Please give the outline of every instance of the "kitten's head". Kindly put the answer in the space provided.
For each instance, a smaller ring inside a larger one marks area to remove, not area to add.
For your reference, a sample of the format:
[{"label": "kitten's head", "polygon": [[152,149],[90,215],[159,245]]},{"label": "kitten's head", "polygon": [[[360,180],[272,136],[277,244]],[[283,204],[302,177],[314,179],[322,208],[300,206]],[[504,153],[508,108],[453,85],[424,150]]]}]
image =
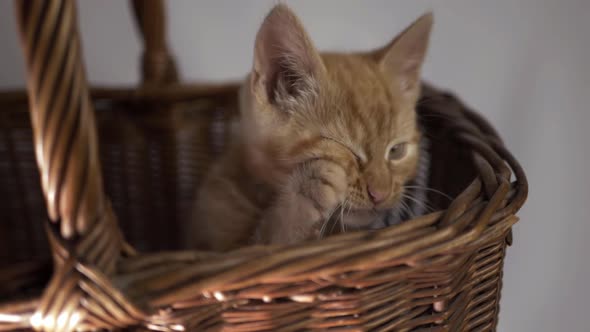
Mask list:
[{"label": "kitten's head", "polygon": [[419,158],[420,133],[417,126],[415,108],[420,91],[420,69],[425,56],[432,23],[432,14],[424,15],[385,46],[372,52],[352,54],[319,54],[296,16],[284,5],[278,5],[268,14],[257,35],[253,68],[247,83],[243,108],[244,138],[253,160],[263,175],[272,176],[277,169],[288,170],[299,162],[315,158],[327,158],[341,163],[349,175],[349,191],[346,207],[360,217],[364,213],[393,207],[403,194],[403,185],[415,176]]}]

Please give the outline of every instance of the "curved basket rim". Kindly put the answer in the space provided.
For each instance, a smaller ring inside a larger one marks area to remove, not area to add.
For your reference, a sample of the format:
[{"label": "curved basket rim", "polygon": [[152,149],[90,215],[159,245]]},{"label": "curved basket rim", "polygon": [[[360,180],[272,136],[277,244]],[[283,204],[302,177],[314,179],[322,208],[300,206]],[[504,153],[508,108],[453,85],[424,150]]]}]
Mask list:
[{"label": "curved basket rim", "polygon": [[[496,172],[494,167],[488,165],[497,179],[496,188],[485,188],[493,184],[483,182],[476,176],[469,187],[473,187],[471,201],[475,201],[475,197],[482,198],[478,206],[456,208],[460,213],[450,211],[453,207],[408,220],[398,225],[394,225],[377,230],[368,230],[349,232],[322,239],[316,239],[288,246],[248,246],[225,253],[213,253],[210,257],[205,253],[188,258],[185,262],[190,262],[190,269],[195,270],[206,266],[209,270],[220,261],[233,261],[233,264],[223,264],[217,272],[185,287],[175,288],[175,294],[214,291],[229,291],[233,289],[251,286],[258,283],[288,281],[292,282],[308,279],[310,274],[323,276],[362,270],[368,264],[357,261],[353,264],[349,262],[350,257],[375,254],[381,250],[390,253],[371,263],[378,264],[388,261],[388,265],[394,265],[404,260],[415,267],[420,265],[420,258],[436,255],[437,251],[451,252],[459,247],[473,247],[482,242],[483,233],[489,241],[507,236],[511,226],[519,220],[514,215],[522,205],[527,194],[528,188],[525,175],[516,159],[504,148],[498,136],[489,130],[487,122],[478,115],[468,109],[454,96],[443,93],[444,102],[456,102],[460,116],[474,125],[461,129],[472,135],[456,135],[462,144],[476,144],[470,150],[482,149],[481,159],[497,167],[499,159],[506,169]],[[387,236],[403,234],[407,236],[413,234],[407,230],[425,225],[437,228],[429,235],[433,242],[421,245],[417,242],[401,241],[395,244],[388,244]],[[323,259],[345,261],[345,267],[334,267],[334,263],[319,267],[312,264]],[[462,229],[456,227],[456,222],[469,214],[468,220],[479,219],[480,226],[471,225],[471,221],[461,225]],[[302,268],[289,270],[289,261],[293,259],[297,259],[299,264],[307,263],[309,272]],[[162,304],[173,300],[165,295],[154,299],[154,304]],[[503,173],[507,171],[516,176],[516,181],[511,184]],[[348,254],[336,255],[329,251],[337,249],[347,249]],[[446,224],[439,227],[434,225],[446,216],[450,218]],[[425,86],[426,93],[440,93],[429,85]],[[170,283],[182,283],[182,275]],[[394,250],[402,247],[406,249],[398,253]],[[465,188],[455,201],[469,189]],[[369,244],[365,247],[359,247],[359,243]],[[241,259],[235,257],[239,255],[248,257]],[[487,198],[490,192],[495,194]],[[250,256],[243,253],[249,251]],[[176,301],[180,298],[174,295]]]}]

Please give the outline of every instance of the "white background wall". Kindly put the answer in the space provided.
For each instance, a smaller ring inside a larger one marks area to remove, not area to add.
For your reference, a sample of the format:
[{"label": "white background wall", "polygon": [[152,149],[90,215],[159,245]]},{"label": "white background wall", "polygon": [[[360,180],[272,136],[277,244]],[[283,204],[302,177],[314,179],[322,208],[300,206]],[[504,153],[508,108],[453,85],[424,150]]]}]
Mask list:
[{"label": "white background wall", "polygon": [[[436,1],[388,0],[352,1],[287,0],[301,18],[320,49],[345,50],[365,49],[383,44],[427,9],[434,9],[436,22],[430,55],[425,70],[425,77],[438,84],[455,90],[471,105],[486,115],[497,127],[528,173],[531,188],[529,200],[520,214],[522,220],[515,228],[515,243],[509,250],[505,272],[500,332],[522,332],[589,331],[588,323],[590,291],[590,220],[590,175],[590,111],[588,107],[590,92],[590,0],[498,0],[494,1],[454,0]],[[171,45],[177,56],[183,76],[188,80],[222,80],[239,78],[249,69],[253,39],[259,23],[275,1],[184,0],[169,2]],[[78,1],[84,49],[90,79],[97,83],[119,84],[136,82],[138,77],[137,62],[139,46],[126,1],[112,0]],[[16,36],[12,1],[0,0],[0,88],[24,85],[24,70]]]}]

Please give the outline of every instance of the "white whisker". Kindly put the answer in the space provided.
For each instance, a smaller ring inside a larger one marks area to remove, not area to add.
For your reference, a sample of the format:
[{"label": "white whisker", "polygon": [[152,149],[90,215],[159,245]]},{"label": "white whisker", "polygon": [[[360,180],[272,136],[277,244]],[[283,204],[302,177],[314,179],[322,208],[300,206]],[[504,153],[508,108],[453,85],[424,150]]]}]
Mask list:
[{"label": "white whisker", "polygon": [[410,195],[406,194],[402,194],[403,197],[410,200],[415,203],[423,207],[427,210],[434,211],[435,209],[431,206],[425,202],[421,201]]},{"label": "white whisker", "polygon": [[325,220],[320,229],[320,233],[319,235],[320,239],[324,237],[327,226],[334,213],[342,206],[342,203],[339,207],[335,208]]},{"label": "white whisker", "polygon": [[438,190],[432,188],[419,186],[405,186],[402,188],[407,189],[419,189],[433,192],[439,194],[444,197],[452,201],[453,199],[452,197]]},{"label": "white whisker", "polygon": [[340,209],[340,220],[339,220],[341,228],[341,232],[344,233],[345,231],[345,227],[343,217],[344,219],[344,210],[347,204],[347,198],[345,198]]},{"label": "white whisker", "polygon": [[402,206],[401,214],[405,213],[408,215],[409,219],[411,219],[415,216],[414,215],[412,211],[412,210],[408,204],[402,200],[400,200],[401,208]]}]

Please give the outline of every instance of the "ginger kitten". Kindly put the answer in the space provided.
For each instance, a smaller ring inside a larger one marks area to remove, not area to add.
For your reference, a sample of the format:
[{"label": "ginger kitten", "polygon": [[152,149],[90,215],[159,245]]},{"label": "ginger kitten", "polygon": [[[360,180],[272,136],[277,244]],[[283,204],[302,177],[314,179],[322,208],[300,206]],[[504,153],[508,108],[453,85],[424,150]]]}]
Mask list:
[{"label": "ginger kitten", "polygon": [[384,47],[371,52],[351,54],[335,53],[318,53],[300,22],[286,5],[275,6],[265,19],[256,37],[253,67],[241,90],[241,116],[238,134],[222,158],[212,167],[199,192],[191,232],[187,234],[190,246],[223,251],[253,243],[289,244],[325,235],[329,219],[334,216],[343,227],[356,229],[374,227],[400,208],[406,185],[417,177],[421,159],[421,134],[417,124],[415,108],[420,91],[420,69],[426,53],[432,22],[432,14],[424,15]]}]

